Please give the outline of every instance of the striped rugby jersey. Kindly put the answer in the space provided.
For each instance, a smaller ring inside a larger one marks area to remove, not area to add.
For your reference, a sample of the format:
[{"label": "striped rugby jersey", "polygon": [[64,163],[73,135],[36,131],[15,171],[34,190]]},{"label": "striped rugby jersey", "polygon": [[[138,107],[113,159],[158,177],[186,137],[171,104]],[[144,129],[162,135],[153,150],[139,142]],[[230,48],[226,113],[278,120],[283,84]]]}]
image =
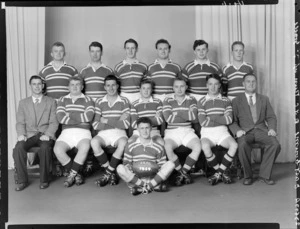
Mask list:
[{"label": "striped rugby jersey", "polygon": [[75,67],[72,66],[65,63],[58,69],[55,69],[53,65],[53,61],[52,61],[42,69],[39,73],[39,74],[45,82],[46,86],[46,92],[47,96],[57,99],[70,93],[68,88],[69,84],[69,79],[73,76],[79,75],[78,74],[78,72]]},{"label": "striped rugby jersey", "polygon": [[237,69],[233,64],[229,63],[225,66],[223,68],[223,73],[225,77],[224,80],[225,78],[224,84],[228,84],[227,88],[228,88],[227,96],[233,96],[235,97],[244,93],[245,92],[243,84],[243,76],[248,73],[253,73],[253,67],[250,63],[243,62],[241,66]]},{"label": "striped rugby jersey", "polygon": [[[162,104],[161,100],[151,97],[150,97],[149,101],[145,102],[141,99],[134,101],[131,106],[131,121],[133,129],[137,129],[137,124],[136,126],[137,119],[143,117],[147,117],[151,119],[152,125],[152,129],[157,129],[157,126],[161,125],[163,123],[162,110]],[[159,113],[159,117],[155,117],[157,113],[158,115]]]},{"label": "striped rugby jersey", "polygon": [[69,93],[68,95],[61,97],[58,101],[56,112],[56,115],[58,120],[62,125],[62,129],[73,128],[80,128],[87,129],[89,130],[91,125],[90,125],[95,113],[95,109],[93,100],[89,97],[83,94],[74,102],[71,97]]},{"label": "striped rugby jersey", "polygon": [[121,61],[123,62],[118,63],[115,67],[114,71],[116,76],[120,81],[120,88],[121,92],[130,93],[138,93],[139,91],[140,83],[143,78],[144,78],[147,71],[147,66],[145,63],[139,62],[137,59],[134,63],[130,64],[125,60]]},{"label": "striped rugby jersey", "polygon": [[160,168],[163,164],[167,163],[166,162],[166,155],[164,149],[164,147],[155,142],[151,139],[150,143],[146,145],[144,145],[141,143],[139,138],[138,137],[136,141],[129,144],[125,147],[123,162],[124,166],[128,164],[132,165],[133,162],[144,161],[151,161],[158,164]]},{"label": "striped rugby jersey", "polygon": [[217,97],[213,98],[211,98],[207,93],[207,95],[201,98],[198,102],[198,116],[199,122],[202,127],[213,127],[232,124],[232,119],[233,119],[231,102],[227,97],[223,96],[220,93]]},{"label": "striped rugby jersey", "polygon": [[109,67],[103,64],[101,64],[99,68],[96,69],[89,63],[86,67],[81,70],[80,75],[83,79],[85,84],[85,94],[89,96],[94,99],[103,98],[106,94],[106,92],[104,88],[104,80],[108,75],[113,74],[113,70]]},{"label": "striped rugby jersey", "polygon": [[186,95],[185,96],[184,100],[179,104],[177,100],[176,101],[175,96],[174,94],[171,96],[166,98],[163,102],[163,115],[165,119],[168,124],[167,129],[174,129],[180,127],[187,127],[192,128],[191,123],[198,122],[197,117],[197,103],[196,99],[192,96]]},{"label": "striped rugby jersey", "polygon": [[188,78],[189,84],[188,92],[200,95],[206,95],[208,91],[206,84],[206,76],[212,74],[218,74],[222,79],[222,72],[219,66],[215,63],[211,62],[207,59],[206,63],[200,64],[199,61],[195,60],[191,62],[190,62],[186,65],[182,71],[182,75],[187,78]]},{"label": "striped rugby jersey", "polygon": [[153,94],[169,94],[173,93],[173,85],[174,79],[181,75],[181,68],[178,64],[174,63],[170,60],[169,61],[165,66],[164,69],[161,65],[158,61],[159,60],[155,60],[155,62],[148,66],[147,78],[151,79],[154,83],[154,87]]},{"label": "striped rugby jersey", "polygon": [[[101,99],[97,99],[95,103],[95,115],[93,123],[93,127],[95,130],[99,130],[116,129],[114,128],[123,129],[128,129],[130,125],[130,115],[124,120],[120,120],[121,115],[125,113],[131,114],[130,113],[130,104],[127,98],[118,95],[118,96],[114,103],[111,107],[107,99],[107,95],[106,95]],[[108,119],[108,123],[107,124],[101,123],[100,118],[102,117]]]}]

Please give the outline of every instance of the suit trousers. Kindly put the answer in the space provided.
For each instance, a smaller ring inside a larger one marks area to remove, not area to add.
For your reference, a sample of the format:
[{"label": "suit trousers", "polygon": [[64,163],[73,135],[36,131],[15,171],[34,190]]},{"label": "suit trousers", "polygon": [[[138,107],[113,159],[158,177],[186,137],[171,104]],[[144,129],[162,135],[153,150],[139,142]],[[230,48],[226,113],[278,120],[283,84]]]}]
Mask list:
[{"label": "suit trousers", "polygon": [[243,136],[237,139],[238,145],[238,151],[239,159],[243,167],[244,173],[244,178],[248,178],[252,177],[251,158],[251,153],[252,149],[251,144],[255,143],[259,143],[264,145],[264,154],[262,155],[262,159],[260,167],[259,176],[263,178],[270,179],[273,165],[281,149],[281,147],[276,137],[272,136],[268,136],[267,132],[256,128],[254,128],[248,132]]},{"label": "suit trousers", "polygon": [[40,182],[42,183],[49,182],[50,174],[50,168],[52,160],[52,156],[54,141],[52,140],[46,141],[42,141],[40,140],[41,134],[37,134],[26,141],[18,141],[13,151],[13,156],[15,163],[16,168],[18,177],[18,182],[21,183],[27,183],[28,181],[27,164],[27,153],[30,148],[38,146],[40,149],[38,152],[40,172]]}]

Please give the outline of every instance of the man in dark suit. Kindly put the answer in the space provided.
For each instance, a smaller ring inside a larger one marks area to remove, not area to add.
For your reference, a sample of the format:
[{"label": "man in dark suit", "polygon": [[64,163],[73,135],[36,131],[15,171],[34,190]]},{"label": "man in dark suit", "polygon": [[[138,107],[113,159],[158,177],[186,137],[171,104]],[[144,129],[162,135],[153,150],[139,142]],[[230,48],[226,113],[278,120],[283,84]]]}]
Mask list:
[{"label": "man in dark suit", "polygon": [[40,189],[46,189],[49,185],[49,180],[50,168],[52,157],[52,148],[54,144],[54,136],[58,126],[58,122],[56,118],[56,105],[55,100],[42,94],[44,86],[43,82],[40,76],[33,75],[30,79],[29,83],[32,91],[32,96],[26,98],[20,101],[17,113],[17,121],[16,128],[18,137],[18,141],[13,151],[13,156],[17,172],[18,180],[15,190],[20,191],[27,187],[28,183],[27,164],[27,150],[35,146],[40,146],[38,153],[40,164]]},{"label": "man in dark suit", "polygon": [[245,93],[236,97],[233,101],[233,115],[234,119],[232,124],[230,125],[230,129],[237,138],[239,158],[243,167],[245,178],[243,184],[246,185],[251,185],[253,181],[251,163],[251,143],[260,143],[264,145],[264,153],[260,167],[259,180],[269,185],[275,184],[274,180],[271,179],[271,175],[273,164],[281,149],[280,145],[276,137],[277,133],[276,132],[277,120],[268,98],[269,97],[256,93],[257,77],[252,73],[244,75],[243,84],[245,88]]}]

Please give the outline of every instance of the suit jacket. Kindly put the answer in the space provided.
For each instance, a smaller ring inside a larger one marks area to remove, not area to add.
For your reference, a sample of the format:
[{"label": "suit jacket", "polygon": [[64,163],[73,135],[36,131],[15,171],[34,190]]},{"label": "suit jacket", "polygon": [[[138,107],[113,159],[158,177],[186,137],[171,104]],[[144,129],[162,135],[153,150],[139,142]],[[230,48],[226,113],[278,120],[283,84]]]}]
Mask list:
[{"label": "suit jacket", "polygon": [[243,130],[247,132],[255,128],[261,129],[267,133],[270,128],[276,131],[277,127],[277,120],[274,112],[269,101],[269,97],[256,93],[256,103],[257,115],[258,119],[256,123],[253,121],[250,108],[245,93],[237,97],[232,101],[233,109],[233,123],[229,127],[232,132],[235,136],[238,130]]},{"label": "suit jacket", "polygon": [[35,135],[40,132],[48,136],[53,139],[55,138],[55,133],[58,128],[58,122],[56,116],[56,104],[55,100],[47,96],[43,96],[40,104],[38,104],[36,114],[35,111],[34,104],[31,96],[20,101],[17,113],[17,119],[16,128],[18,136],[24,135],[29,138]]}]

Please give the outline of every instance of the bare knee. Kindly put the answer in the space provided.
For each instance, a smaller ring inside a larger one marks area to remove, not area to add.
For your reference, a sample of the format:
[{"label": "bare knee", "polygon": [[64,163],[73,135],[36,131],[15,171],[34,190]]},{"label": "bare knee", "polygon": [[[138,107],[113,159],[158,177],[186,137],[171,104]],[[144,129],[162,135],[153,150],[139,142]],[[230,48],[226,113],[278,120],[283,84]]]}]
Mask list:
[{"label": "bare knee", "polygon": [[127,143],[127,138],[122,138],[118,140],[117,144],[117,148],[124,149]]}]

